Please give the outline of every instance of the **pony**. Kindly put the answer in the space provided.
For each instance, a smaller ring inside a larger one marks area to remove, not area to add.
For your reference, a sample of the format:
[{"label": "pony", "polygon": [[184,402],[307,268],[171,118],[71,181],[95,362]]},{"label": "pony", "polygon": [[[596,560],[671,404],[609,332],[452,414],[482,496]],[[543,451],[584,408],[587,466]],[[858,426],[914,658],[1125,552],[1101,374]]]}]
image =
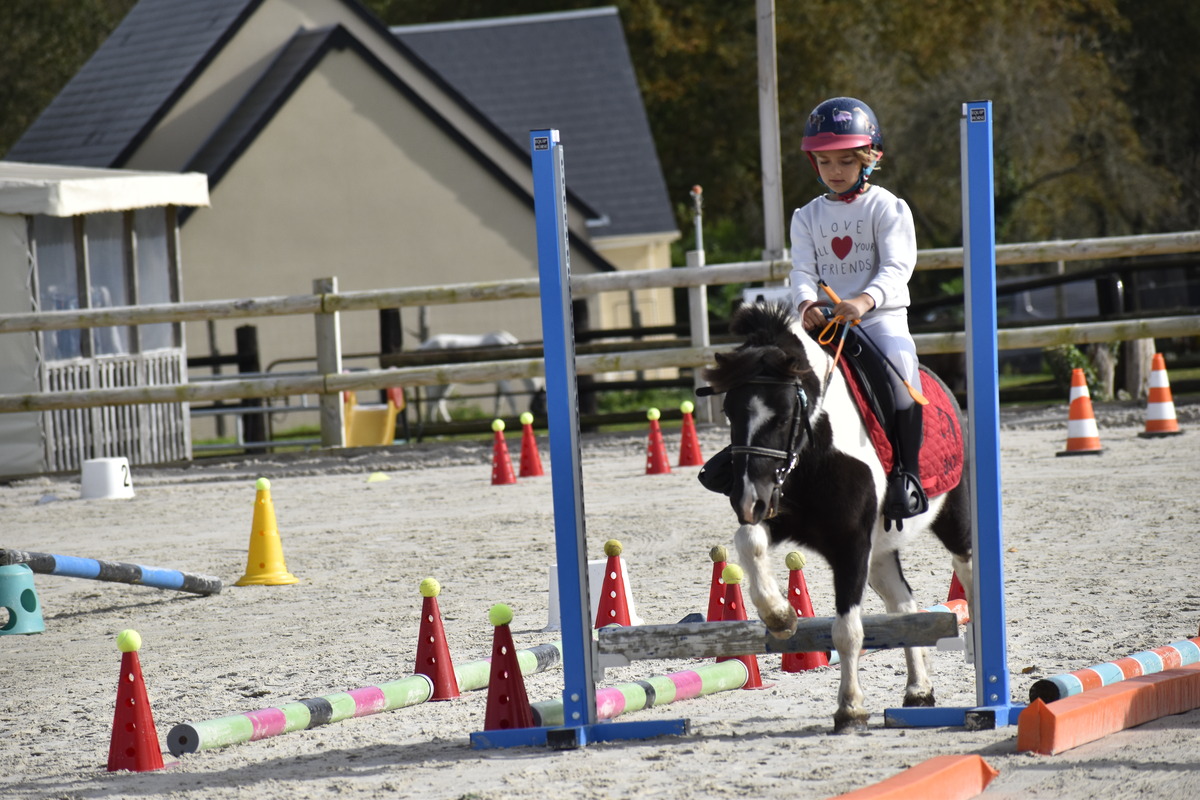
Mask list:
[{"label": "pony", "polygon": [[[888,613],[910,613],[919,610],[899,561],[902,548],[916,536],[932,532],[951,554],[951,564],[969,598],[972,592],[970,510],[965,469],[954,488],[930,499],[928,511],[893,526],[882,514],[887,475],[841,370],[786,303],[742,305],[731,322],[731,332],[746,339],[735,351],[715,354],[716,365],[702,373],[710,385],[697,393],[724,394],[723,409],[729,423],[731,445],[726,451],[721,490],[705,482],[706,487],[726,493],[739,524],[733,541],[745,575],[749,597],[771,635],[786,639],[797,627],[797,614],[784,598],[766,556],[769,546],[790,541],[818,553],[832,568],[836,615],[831,629],[841,668],[834,732],[865,731],[868,715],[858,677],[858,662],[863,640],[861,606],[866,584],[881,597]],[[935,706],[926,648],[906,648],[905,706]],[[955,426],[961,444],[963,415],[951,393],[948,426]],[[925,411],[926,441],[930,438],[930,411]],[[926,369],[922,381],[940,380]]]},{"label": "pony", "polygon": [[[511,332],[500,330],[484,334],[437,334],[426,339],[418,347],[418,351],[432,351],[465,348],[501,347],[518,344],[519,340]],[[532,378],[497,380],[493,416],[498,417],[501,411],[502,400],[506,401],[510,410],[514,416],[520,413],[514,396],[523,392],[531,397],[528,409],[537,416],[545,414],[545,391],[538,380]],[[444,423],[452,421],[447,402],[456,387],[452,384],[426,387],[425,400],[426,406],[425,413],[427,418],[439,417]]]}]

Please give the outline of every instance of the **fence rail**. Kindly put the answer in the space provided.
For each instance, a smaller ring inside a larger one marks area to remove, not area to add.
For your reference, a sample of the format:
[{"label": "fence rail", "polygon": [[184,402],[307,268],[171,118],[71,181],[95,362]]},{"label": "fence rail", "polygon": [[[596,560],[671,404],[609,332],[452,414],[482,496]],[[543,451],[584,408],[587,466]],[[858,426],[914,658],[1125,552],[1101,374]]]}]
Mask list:
[{"label": "fence rail", "polygon": [[[422,365],[331,374],[312,373],[235,379],[212,382],[44,393],[0,395],[0,413],[22,412],[152,403],[172,403],[294,396],[305,394],[329,395],[347,390],[381,389],[396,385],[423,386],[541,377],[544,365],[540,358],[519,358],[455,365]],[[75,328],[304,314],[325,315],[345,311],[537,297],[537,279],[510,281],[351,292],[317,292],[313,294],[159,305],[0,315],[0,333],[58,330]],[[572,296],[581,297],[602,292],[659,287],[686,287],[784,279],[791,267],[788,261],[761,261],[573,277]],[[1182,233],[1004,245],[997,246],[997,264],[1009,264],[1200,252],[1200,230]],[[1200,335],[1200,315],[1165,318],[1004,329],[997,335],[1001,350],[1096,342]],[[720,346],[691,347],[578,355],[577,372],[583,374],[700,366],[711,363]],[[917,350],[922,353],[962,353],[967,338],[964,332],[916,334]],[[922,251],[918,257],[922,269],[946,269],[962,266],[962,248]]]}]

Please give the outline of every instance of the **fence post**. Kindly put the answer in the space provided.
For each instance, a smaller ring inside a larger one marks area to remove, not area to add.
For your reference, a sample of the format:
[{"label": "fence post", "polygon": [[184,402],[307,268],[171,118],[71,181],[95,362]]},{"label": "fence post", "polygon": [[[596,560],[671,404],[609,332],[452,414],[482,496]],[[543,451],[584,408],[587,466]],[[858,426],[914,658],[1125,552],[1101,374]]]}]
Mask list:
[{"label": "fence post", "polygon": [[[317,371],[324,376],[338,374],[342,371],[342,360],[339,317],[337,312],[320,311],[314,314],[316,337]],[[319,398],[321,438],[321,446],[325,448],[344,447],[345,441],[342,398],[339,392],[321,394]],[[313,294],[323,295],[337,292],[337,277],[314,279]]]},{"label": "fence post", "polygon": [[[261,366],[256,325],[244,325],[235,328],[235,336],[238,373],[256,377],[261,377]],[[265,414],[247,414],[242,415],[241,422],[242,438],[243,444],[247,442],[260,443],[268,440]],[[260,407],[264,404],[261,398],[244,398],[241,402],[241,407]],[[244,448],[248,454],[261,454],[267,452],[263,446]]]},{"label": "fence post", "polygon": [[[689,321],[692,347],[706,347],[710,345],[710,334],[707,301],[707,286],[702,284],[688,288]],[[705,252],[703,238],[702,213],[702,187],[696,184],[690,192],[694,205],[695,249],[685,253],[687,267],[705,267]],[[712,423],[717,417],[714,411],[715,397],[697,398],[695,406],[697,420],[706,423]],[[701,376],[702,368],[693,368],[693,384],[696,389],[707,384]]]}]

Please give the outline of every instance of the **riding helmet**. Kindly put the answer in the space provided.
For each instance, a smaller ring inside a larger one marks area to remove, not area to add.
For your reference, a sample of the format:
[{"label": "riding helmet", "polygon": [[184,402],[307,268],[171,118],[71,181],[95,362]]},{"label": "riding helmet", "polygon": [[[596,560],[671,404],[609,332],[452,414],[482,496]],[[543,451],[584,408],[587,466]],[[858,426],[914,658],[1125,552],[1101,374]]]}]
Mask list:
[{"label": "riding helmet", "polygon": [[802,142],[802,150],[808,152],[847,149],[869,146],[881,154],[883,150],[882,134],[876,115],[866,103],[851,97],[836,97],[824,101],[811,111],[805,126]]}]

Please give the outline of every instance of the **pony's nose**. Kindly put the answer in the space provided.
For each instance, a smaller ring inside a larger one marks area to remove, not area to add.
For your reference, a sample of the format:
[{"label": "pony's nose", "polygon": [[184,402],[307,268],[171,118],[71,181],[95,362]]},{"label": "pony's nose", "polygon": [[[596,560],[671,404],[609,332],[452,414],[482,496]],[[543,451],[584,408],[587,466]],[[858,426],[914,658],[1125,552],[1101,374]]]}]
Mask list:
[{"label": "pony's nose", "polygon": [[762,522],[769,510],[769,504],[766,499],[761,498],[753,486],[749,486],[740,493],[731,497],[731,503],[740,525],[756,525]]}]

